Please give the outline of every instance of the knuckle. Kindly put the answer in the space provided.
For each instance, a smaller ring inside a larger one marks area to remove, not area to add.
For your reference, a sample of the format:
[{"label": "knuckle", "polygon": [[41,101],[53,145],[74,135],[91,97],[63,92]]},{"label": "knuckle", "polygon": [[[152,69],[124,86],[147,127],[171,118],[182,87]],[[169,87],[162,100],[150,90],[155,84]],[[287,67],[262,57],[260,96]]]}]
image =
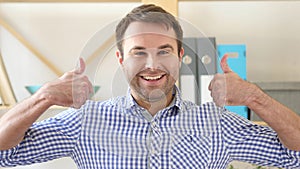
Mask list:
[{"label": "knuckle", "polygon": [[67,72],[63,75],[66,77],[70,77],[73,76],[73,73],[71,72]]},{"label": "knuckle", "polygon": [[223,76],[223,74],[218,73],[216,74],[215,74],[214,78],[219,78]]},{"label": "knuckle", "polygon": [[85,75],[83,75],[82,78],[83,81],[89,81],[89,78]]}]

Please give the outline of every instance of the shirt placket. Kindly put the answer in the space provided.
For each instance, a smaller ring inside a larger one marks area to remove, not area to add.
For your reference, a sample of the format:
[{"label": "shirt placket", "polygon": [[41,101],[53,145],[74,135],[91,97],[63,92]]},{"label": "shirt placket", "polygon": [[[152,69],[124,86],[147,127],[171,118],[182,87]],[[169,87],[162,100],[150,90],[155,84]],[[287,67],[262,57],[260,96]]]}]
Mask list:
[{"label": "shirt placket", "polygon": [[150,123],[150,127],[149,144],[149,167],[152,168],[161,168],[161,158],[160,160],[161,154],[160,156],[162,145],[161,147],[162,141],[162,137],[161,130],[157,122],[153,119]]}]

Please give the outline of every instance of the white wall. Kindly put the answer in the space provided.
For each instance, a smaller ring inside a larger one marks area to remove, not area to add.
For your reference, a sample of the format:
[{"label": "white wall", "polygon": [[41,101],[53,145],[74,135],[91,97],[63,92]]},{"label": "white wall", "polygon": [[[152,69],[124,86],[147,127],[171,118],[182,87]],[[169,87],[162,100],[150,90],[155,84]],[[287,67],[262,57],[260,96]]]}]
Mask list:
[{"label": "white wall", "polygon": [[[100,30],[105,29],[98,41],[100,45],[110,35],[114,34],[114,28],[110,25],[122,17],[134,7],[140,3],[0,3],[0,16],[30,42],[34,47],[63,72],[73,69],[85,45],[94,34]],[[30,95],[24,88],[25,85],[42,84],[57,77],[58,76],[54,73],[21,44],[10,34],[4,28],[0,29],[0,49],[4,59],[17,99],[22,100]],[[108,99],[112,94],[106,91],[111,91],[110,87],[112,74],[119,68],[115,58],[114,51],[104,56],[106,60],[105,65],[107,69],[98,73],[102,80],[96,85],[101,85],[101,90],[97,93],[100,99]],[[94,67],[89,71],[91,77],[94,78],[96,69],[98,64],[93,64]],[[102,68],[105,66],[99,66]]]},{"label": "white wall", "polygon": [[179,2],[179,17],[186,19],[197,27],[208,36],[215,36],[218,44],[246,44],[247,48],[247,78],[251,81],[300,81],[300,58],[299,54],[300,48],[300,1],[214,1],[204,1],[200,2]]}]

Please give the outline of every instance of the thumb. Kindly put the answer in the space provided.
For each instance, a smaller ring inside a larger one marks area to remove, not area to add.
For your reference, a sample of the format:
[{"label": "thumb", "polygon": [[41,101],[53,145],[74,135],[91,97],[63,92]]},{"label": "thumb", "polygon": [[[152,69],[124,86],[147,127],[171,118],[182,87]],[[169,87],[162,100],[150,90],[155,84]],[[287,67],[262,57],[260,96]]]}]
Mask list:
[{"label": "thumb", "polygon": [[85,70],[86,66],[83,58],[80,58],[79,61],[79,65],[77,65],[74,71],[76,74],[82,74]]},{"label": "thumb", "polygon": [[228,54],[225,54],[222,58],[220,64],[221,67],[224,73],[228,73],[232,72],[232,71],[227,62],[228,56]]}]

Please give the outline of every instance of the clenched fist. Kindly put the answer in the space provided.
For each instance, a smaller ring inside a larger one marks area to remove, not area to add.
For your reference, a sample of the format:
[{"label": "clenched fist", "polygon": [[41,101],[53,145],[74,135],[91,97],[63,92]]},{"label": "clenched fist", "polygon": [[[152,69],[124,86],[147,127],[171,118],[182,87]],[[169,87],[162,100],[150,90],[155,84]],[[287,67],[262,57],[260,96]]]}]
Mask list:
[{"label": "clenched fist", "polygon": [[216,74],[212,80],[209,86],[209,89],[214,102],[219,106],[232,105],[248,105],[251,98],[255,93],[258,87],[257,86],[242,79],[234,72],[232,71],[227,62],[228,56],[229,55],[224,55],[222,59],[220,64],[222,69],[224,73],[222,74]]},{"label": "clenched fist", "polygon": [[69,107],[80,108],[86,101],[90,96],[93,91],[93,89],[92,85],[87,76],[83,74],[85,70],[85,64],[84,60],[80,57],[79,66],[79,67],[74,69],[74,70],[67,72],[63,75],[57,79],[51,82],[49,82],[42,86],[42,88],[37,92],[40,94],[44,95],[50,103],[51,105],[55,105]]}]

